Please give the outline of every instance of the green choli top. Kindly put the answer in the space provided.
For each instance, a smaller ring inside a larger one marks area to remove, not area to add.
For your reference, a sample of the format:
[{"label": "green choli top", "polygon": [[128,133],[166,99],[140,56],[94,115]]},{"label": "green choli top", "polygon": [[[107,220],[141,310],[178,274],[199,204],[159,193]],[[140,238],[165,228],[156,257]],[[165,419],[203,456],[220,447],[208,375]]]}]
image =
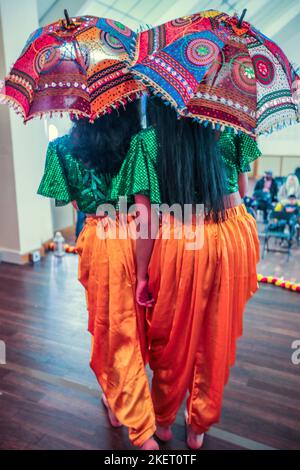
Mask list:
[{"label": "green choli top", "polygon": [[245,173],[251,171],[250,164],[252,162],[262,155],[255,141],[249,136],[245,134],[237,135],[231,132],[224,131],[221,132],[218,144],[225,169],[226,177],[226,193],[228,194],[236,192],[239,190],[238,181],[238,177],[239,173]]},{"label": "green choli top", "polygon": [[[152,127],[141,131],[132,138],[129,150],[117,175],[113,176],[106,174],[97,174],[95,170],[89,169],[73,156],[70,150],[68,135],[57,139],[51,142],[48,147],[44,174],[38,189],[38,194],[55,199],[58,206],[67,204],[72,201],[76,201],[79,210],[86,213],[95,214],[100,204],[109,203],[116,205],[120,196],[127,196],[128,205],[134,203],[134,194],[143,194],[148,196],[152,204],[161,204],[161,199],[157,171],[157,160],[158,146],[156,132]],[[225,131],[220,135],[219,146],[227,177],[227,194],[238,191],[238,173],[250,171],[250,163],[261,155],[255,141],[243,133],[241,137]]]},{"label": "green choli top", "polygon": [[128,152],[117,175],[113,176],[106,174],[98,174],[95,170],[86,168],[71,152],[69,142],[70,137],[67,135],[50,142],[47,151],[44,174],[38,189],[37,193],[50,198],[54,198],[57,206],[65,205],[75,200],[79,210],[89,214],[95,214],[100,204],[110,203],[116,206],[120,196],[127,196],[128,205],[134,204],[134,194],[143,194],[148,196],[152,204],[160,204],[160,193],[156,167],[157,143],[154,129],[144,129],[132,138]]}]

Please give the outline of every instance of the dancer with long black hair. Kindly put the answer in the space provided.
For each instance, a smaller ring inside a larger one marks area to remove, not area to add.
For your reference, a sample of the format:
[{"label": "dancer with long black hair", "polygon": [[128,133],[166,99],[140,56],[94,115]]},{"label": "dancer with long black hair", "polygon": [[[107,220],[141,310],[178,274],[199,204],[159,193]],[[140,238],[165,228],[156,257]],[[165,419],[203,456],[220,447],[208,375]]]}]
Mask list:
[{"label": "dancer with long black hair", "polygon": [[[148,146],[141,149],[145,159],[151,159],[155,164],[162,202],[170,205],[176,204],[183,208],[186,203],[195,208],[197,204],[204,204],[203,247],[190,250],[186,249],[189,238],[176,236],[177,224],[176,215],[170,216],[166,225],[162,219],[158,237],[155,241],[149,237],[138,241],[136,252],[138,280],[136,295],[139,305],[145,305],[154,298],[155,304],[147,316],[150,365],[153,371],[152,394],[157,426],[156,435],[165,442],[172,437],[171,426],[184,399],[188,393],[186,409],[187,443],[191,449],[201,448],[204,432],[219,420],[224,387],[229,377],[229,370],[235,360],[237,338],[242,335],[243,313],[247,301],[257,289],[256,265],[259,258],[259,245],[255,220],[247,212],[242,200],[247,188],[247,173],[250,169],[249,163],[259,157],[260,153],[254,140],[245,134],[239,135],[226,131],[220,134],[189,119],[178,120],[174,109],[165,106],[158,98],[150,98],[148,105],[148,122],[150,126],[145,137]],[[146,215],[141,223],[147,226],[150,218]],[[149,208],[151,202],[143,195],[145,205]],[[192,225],[196,228],[197,217],[192,216]]]},{"label": "dancer with long black hair", "polygon": [[[118,205],[111,202],[117,188],[121,189],[119,182],[121,173],[123,177],[126,173],[126,184],[132,185],[133,194],[146,190],[152,203],[159,202],[159,186],[152,187],[148,176],[152,173],[151,163],[140,158],[136,150],[143,142],[143,133],[140,124],[139,102],[136,101],[101,117],[92,124],[85,119],[75,120],[70,134],[57,139],[49,144],[44,175],[38,190],[39,194],[56,199],[56,205],[63,205],[72,202],[78,209],[87,214],[86,223],[77,241],[77,248],[79,255],[79,279],[85,288],[89,315],[88,329],[92,335],[92,348],[90,364],[104,393],[102,399],[107,409],[111,424],[116,427],[123,425],[128,426],[131,443],[143,449],[158,449],[158,445],[152,437],[155,431],[155,417],[145,369],[147,350],[145,339],[145,328],[144,309],[136,304],[135,299],[136,277],[135,272],[135,241],[129,236],[125,238],[116,237],[114,231],[120,229]],[[125,214],[125,231],[135,216]],[[114,214],[105,214],[105,204],[114,209]],[[98,236],[98,228],[104,227],[106,238]],[[134,187],[138,180],[139,187]]]}]

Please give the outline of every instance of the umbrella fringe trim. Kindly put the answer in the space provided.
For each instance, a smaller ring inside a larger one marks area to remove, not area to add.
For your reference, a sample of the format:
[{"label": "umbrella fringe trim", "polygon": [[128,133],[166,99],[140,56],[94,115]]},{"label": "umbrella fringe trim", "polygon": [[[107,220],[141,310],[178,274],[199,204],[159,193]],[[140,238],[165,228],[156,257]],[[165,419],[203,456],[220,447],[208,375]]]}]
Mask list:
[{"label": "umbrella fringe trim", "polygon": [[26,115],[25,111],[23,108],[15,99],[9,96],[5,95],[1,96],[0,94],[0,104],[6,105],[11,109],[13,109],[16,114],[21,116],[25,123]]},{"label": "umbrella fringe trim", "polygon": [[250,131],[248,132],[240,127],[233,124],[229,126],[227,123],[222,122],[218,122],[212,119],[202,118],[195,116],[189,114],[188,111],[182,111],[180,112],[171,97],[169,97],[169,101],[162,89],[157,84],[140,72],[134,71],[134,78],[141,81],[146,86],[152,91],[152,93],[159,97],[165,105],[170,106],[176,111],[178,118],[187,117],[200,124],[204,125],[204,127],[211,125],[212,129],[216,130],[233,132],[238,135],[247,134],[256,139],[260,135],[270,135],[274,132],[298,123],[300,122],[300,114],[294,119],[287,119],[281,120],[275,124],[260,132],[254,133]]},{"label": "umbrella fringe trim", "polygon": [[77,119],[86,118],[93,122],[101,116],[111,112],[113,109],[117,109],[121,106],[125,106],[129,103],[140,98],[146,91],[140,90],[141,91],[131,92],[126,96],[110,105],[105,107],[104,110],[91,116],[81,111],[70,108],[69,110],[63,109],[55,109],[47,111],[41,111],[34,113],[28,117],[26,117],[26,113],[20,104],[15,100],[11,97],[3,95],[3,97],[0,96],[0,104],[4,104],[7,105],[17,113],[15,114],[21,115],[25,123],[33,118],[38,117],[41,119],[45,116],[49,116],[51,119],[53,116],[62,117],[66,115],[74,115]]},{"label": "umbrella fringe trim", "polygon": [[129,55],[130,61],[132,61],[134,59],[137,48],[137,43],[138,39],[137,37],[133,37],[131,42],[128,55]]},{"label": "umbrella fringe trim", "polygon": [[81,111],[70,109],[69,110],[63,109],[54,109],[50,111],[41,111],[34,113],[28,117],[24,119],[24,123],[28,122],[34,118],[38,117],[41,119],[44,117],[50,117],[50,118],[54,117],[58,117],[63,118],[64,116],[68,116],[73,115],[78,119],[85,118],[89,118],[89,115],[86,114]]},{"label": "umbrella fringe trim", "polygon": [[131,67],[135,64],[137,60],[139,55],[140,45],[140,38],[138,35],[134,40],[134,41],[131,45],[129,53],[129,56],[130,60],[128,65],[132,66]]},{"label": "umbrella fringe trim", "polygon": [[92,122],[98,118],[106,114],[111,112],[114,108],[116,110],[121,106],[125,107],[128,103],[135,101],[135,100],[140,98],[145,94],[145,90],[139,90],[141,91],[131,92],[127,95],[126,94],[123,98],[116,101],[112,104],[105,107],[104,110],[95,114],[91,117],[90,122]]},{"label": "umbrella fringe trim", "polygon": [[292,119],[287,119],[281,120],[275,124],[274,124],[266,129],[258,133],[258,135],[263,135],[268,136],[272,134],[272,133],[289,127],[292,125],[299,124],[300,122],[300,115],[299,117]]},{"label": "umbrella fringe trim", "polygon": [[170,97],[170,101],[166,98],[160,87],[150,80],[146,79],[144,75],[138,72],[134,71],[134,78],[141,81],[146,86],[152,91],[155,96],[159,97],[166,106],[171,106],[175,111],[179,119],[187,117],[198,123],[203,125],[205,127],[211,126],[212,130],[218,130],[222,132],[226,130],[237,135],[248,134],[253,138],[256,138],[256,135],[251,132],[247,132],[238,127],[233,125],[231,126],[223,122],[217,122],[212,119],[202,118],[189,115],[189,113],[184,111],[180,112],[171,98]]}]

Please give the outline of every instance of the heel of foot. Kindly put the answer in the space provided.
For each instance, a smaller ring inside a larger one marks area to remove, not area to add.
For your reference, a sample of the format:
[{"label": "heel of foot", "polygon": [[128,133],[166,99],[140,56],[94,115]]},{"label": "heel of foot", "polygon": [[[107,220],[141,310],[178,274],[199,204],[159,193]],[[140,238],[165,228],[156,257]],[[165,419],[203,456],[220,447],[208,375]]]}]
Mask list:
[{"label": "heel of foot", "polygon": [[170,426],[161,426],[157,425],[156,433],[155,434],[158,438],[160,440],[163,442],[167,442],[171,440],[173,438],[173,434]]},{"label": "heel of foot", "polygon": [[146,440],[142,446],[139,448],[142,450],[159,450],[159,446],[155,439],[153,437],[151,438]]}]

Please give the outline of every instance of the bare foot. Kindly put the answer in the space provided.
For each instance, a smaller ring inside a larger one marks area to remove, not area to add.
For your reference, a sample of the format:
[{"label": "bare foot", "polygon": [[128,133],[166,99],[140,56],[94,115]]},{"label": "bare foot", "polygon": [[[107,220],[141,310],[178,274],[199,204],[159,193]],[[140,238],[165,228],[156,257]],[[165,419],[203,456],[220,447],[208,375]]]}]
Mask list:
[{"label": "bare foot", "polygon": [[139,448],[142,450],[159,450],[159,446],[155,439],[152,437],[148,439],[144,442],[144,444]]},{"label": "bare foot", "polygon": [[161,441],[166,442],[170,441],[173,437],[173,432],[172,434],[171,426],[163,426],[157,425],[155,434]]},{"label": "bare foot", "polygon": [[102,396],[102,401],[104,405],[107,410],[108,415],[109,419],[110,422],[113,427],[117,428],[122,426],[122,423],[120,423],[114,414],[111,410],[108,404],[106,396],[103,393]]}]

